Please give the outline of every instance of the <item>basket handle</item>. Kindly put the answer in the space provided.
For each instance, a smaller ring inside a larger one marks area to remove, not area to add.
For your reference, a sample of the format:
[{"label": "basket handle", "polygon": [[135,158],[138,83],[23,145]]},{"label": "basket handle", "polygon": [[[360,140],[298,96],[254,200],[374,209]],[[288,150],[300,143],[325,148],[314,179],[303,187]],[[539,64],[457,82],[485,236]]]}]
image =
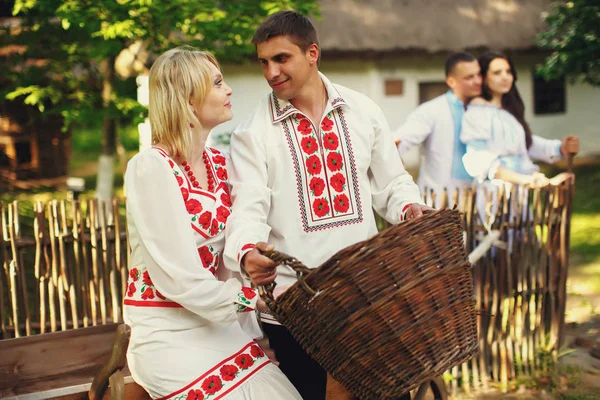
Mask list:
[{"label": "basket handle", "polygon": [[[315,295],[316,291],[309,287],[304,278],[307,275],[311,273],[311,270],[295,258],[284,253],[275,250],[265,251],[258,249],[260,253],[275,262],[284,264],[292,268],[296,273],[298,281],[303,289],[311,295]],[[258,288],[259,294],[269,308],[272,309],[272,304],[274,301],[273,291],[277,283],[273,282],[259,287]]]}]

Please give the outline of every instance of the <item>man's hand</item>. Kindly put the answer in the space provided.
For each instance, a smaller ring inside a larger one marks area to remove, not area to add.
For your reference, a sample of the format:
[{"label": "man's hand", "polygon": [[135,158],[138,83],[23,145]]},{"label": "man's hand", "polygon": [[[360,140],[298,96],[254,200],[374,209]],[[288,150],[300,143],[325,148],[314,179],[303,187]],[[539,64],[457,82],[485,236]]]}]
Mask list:
[{"label": "man's hand", "polygon": [[254,284],[258,286],[262,286],[274,281],[277,275],[276,272],[277,263],[262,255],[259,251],[271,251],[275,247],[264,242],[257,242],[256,247],[242,257],[242,267],[249,276]]},{"label": "man's hand", "polygon": [[435,211],[434,209],[428,206],[415,203],[412,203],[406,211],[405,216],[405,220],[409,220],[418,218],[422,216],[425,211]]},{"label": "man's hand", "polygon": [[570,154],[576,155],[579,151],[579,140],[578,136],[574,135],[569,135],[563,138],[560,150],[562,156],[567,156]]}]

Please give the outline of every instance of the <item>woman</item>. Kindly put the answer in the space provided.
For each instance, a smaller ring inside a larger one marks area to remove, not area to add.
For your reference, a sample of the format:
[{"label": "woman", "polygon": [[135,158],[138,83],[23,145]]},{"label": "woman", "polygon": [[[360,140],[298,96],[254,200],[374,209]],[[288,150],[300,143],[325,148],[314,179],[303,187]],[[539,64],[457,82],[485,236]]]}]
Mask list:
[{"label": "woman", "polygon": [[224,230],[231,208],[225,157],[218,151],[204,146],[211,129],[232,118],[230,98],[232,91],[224,81],[216,60],[208,53],[188,48],[175,48],[159,57],[150,70],[150,87],[149,118],[151,123],[153,147],[139,153],[129,162],[125,178],[129,235],[132,252],[124,311],[125,322],[131,326],[132,334],[127,356],[130,370],[135,381],[146,389],[152,398],[193,399],[300,399],[299,394],[276,366],[270,362],[264,352],[241,328],[237,315],[256,309],[258,296],[254,288],[244,287],[236,278],[221,282],[217,278],[224,241]]},{"label": "woman", "polygon": [[546,152],[553,152],[554,159],[566,154],[566,149],[573,143],[579,144],[576,136],[567,136],[562,143],[558,140],[553,141],[532,136],[532,132],[524,117],[524,105],[516,85],[517,75],[512,61],[503,54],[488,51],[478,59],[483,80],[482,97],[477,97],[471,101],[464,115],[461,134],[461,139],[467,146],[467,151],[463,158],[464,167],[470,175],[476,178],[495,178],[514,183],[535,186],[545,185],[548,181],[529,157],[529,151],[535,143],[538,148],[546,148]]}]

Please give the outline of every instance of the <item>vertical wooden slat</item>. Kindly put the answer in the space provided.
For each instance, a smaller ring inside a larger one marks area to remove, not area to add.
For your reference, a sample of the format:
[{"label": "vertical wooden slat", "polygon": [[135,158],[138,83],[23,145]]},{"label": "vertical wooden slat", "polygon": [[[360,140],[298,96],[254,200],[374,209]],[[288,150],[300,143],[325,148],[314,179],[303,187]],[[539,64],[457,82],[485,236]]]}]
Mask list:
[{"label": "vertical wooden slat", "polygon": [[[9,262],[9,254],[7,248],[9,243],[7,226],[6,207],[4,203],[0,201],[0,226],[1,230],[0,243],[0,253],[2,256],[2,269],[0,269],[0,327],[2,334],[2,338],[10,338],[6,322],[8,316],[4,313],[10,314],[5,303],[5,296],[8,295],[10,303]],[[6,295],[4,291],[6,287]]]},{"label": "vertical wooden slat", "polygon": [[89,226],[90,240],[89,240],[91,251],[91,265],[92,269],[90,279],[90,289],[92,316],[92,322],[93,326],[96,326],[98,322],[97,302],[100,300],[99,295],[100,282],[98,262],[97,220],[97,200],[90,199],[88,202],[87,218],[89,222]]},{"label": "vertical wooden slat", "polygon": [[100,244],[101,259],[99,260],[102,264],[98,267],[99,275],[99,285],[100,305],[102,324],[107,324],[108,310],[110,306],[107,300],[107,295],[106,291],[110,289],[109,282],[108,283],[109,276],[107,264],[106,239],[106,222],[105,203],[102,201],[98,201],[97,210],[97,228],[100,232]]},{"label": "vertical wooden slat", "polygon": [[9,230],[12,258],[10,267],[11,290],[13,293],[13,299],[15,332],[18,332],[17,328],[20,324],[18,308],[20,310],[20,302],[23,306],[24,316],[25,333],[26,337],[31,335],[31,322],[29,308],[29,297],[26,283],[26,279],[22,257],[20,257],[21,250],[17,247],[17,242],[21,240],[19,218],[19,209],[17,201],[13,201],[9,208]]}]

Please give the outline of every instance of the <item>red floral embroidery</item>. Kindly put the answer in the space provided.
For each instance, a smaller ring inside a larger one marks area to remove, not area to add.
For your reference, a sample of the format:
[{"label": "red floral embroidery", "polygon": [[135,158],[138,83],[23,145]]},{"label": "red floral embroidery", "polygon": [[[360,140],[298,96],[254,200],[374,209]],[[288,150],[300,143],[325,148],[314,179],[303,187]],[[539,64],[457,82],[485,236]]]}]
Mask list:
[{"label": "red floral embroidery", "polygon": [[250,351],[251,355],[256,358],[264,356],[264,353],[260,346],[256,345],[252,345]]},{"label": "red floral embroidery", "polygon": [[202,227],[205,230],[207,230],[210,226],[212,218],[212,214],[211,213],[207,211],[200,215],[199,219],[198,217],[198,222]]},{"label": "red floral embroidery", "polygon": [[312,190],[315,197],[321,196],[325,187],[325,183],[324,183],[323,179],[322,179],[318,177],[313,177],[310,182],[309,185],[310,190]]},{"label": "red floral embroidery", "polygon": [[220,371],[222,379],[226,381],[230,381],[234,379],[237,372],[238,372],[238,368],[233,365],[229,364],[222,367],[221,367]]},{"label": "red floral embroidery", "polygon": [[213,375],[206,378],[202,385],[202,389],[208,394],[212,395],[218,392],[223,387],[221,379],[217,376]]},{"label": "red floral embroidery", "polygon": [[211,267],[208,269],[211,274],[213,274],[213,276],[216,276],[216,272],[217,272],[215,267]]},{"label": "red floral embroidery", "polygon": [[318,156],[314,155],[312,155],[306,159],[306,163],[307,169],[309,174],[314,175],[320,173],[321,169],[321,162]]},{"label": "red floral embroidery", "polygon": [[218,222],[215,218],[212,222],[210,229],[210,233],[212,236],[216,235],[219,231],[219,227]]},{"label": "red floral embroidery", "polygon": [[231,199],[228,193],[222,193],[220,198],[223,205],[227,207],[231,207],[232,205]]},{"label": "red floral embroidery", "polygon": [[186,208],[189,214],[195,215],[196,214],[200,213],[203,209],[203,208],[201,204],[198,200],[194,199],[190,199],[186,201]]},{"label": "red floral embroidery", "polygon": [[327,157],[327,165],[330,171],[337,171],[341,169],[343,164],[342,160],[342,156],[338,153],[329,153]]},{"label": "red floral embroidery", "polygon": [[245,369],[249,368],[254,364],[254,360],[247,354],[242,354],[238,356],[237,356],[234,361],[241,369]]},{"label": "red floral embroidery", "polygon": [[143,276],[143,283],[150,286],[153,286],[153,283],[149,275],[148,271],[144,271]]},{"label": "red floral embroidery", "polygon": [[186,400],[204,400],[204,393],[200,390],[190,390],[187,395]]},{"label": "red floral embroidery", "polygon": [[223,167],[222,167],[218,169],[216,173],[217,177],[221,180],[227,180],[228,176],[227,174],[227,170]]},{"label": "red floral embroidery", "polygon": [[312,129],[311,124],[307,119],[301,119],[301,120],[298,127],[298,131],[299,131],[304,135],[308,135],[312,133]]},{"label": "red floral embroidery", "polygon": [[136,287],[134,283],[132,282],[131,282],[128,287],[127,297],[132,297],[136,291]]},{"label": "red floral embroidery", "polygon": [[213,157],[213,162],[216,164],[220,165],[225,166],[226,158],[221,155],[217,155]]},{"label": "red floral embroidery", "polygon": [[141,296],[143,300],[152,299],[155,297],[153,290],[149,287],[145,287],[147,288],[142,292],[142,296]]},{"label": "red floral embroidery", "polygon": [[322,198],[317,198],[313,203],[313,209],[315,213],[318,217],[322,217],[330,213],[330,208],[328,203],[326,199]]},{"label": "red floral embroidery", "polygon": [[339,144],[339,140],[337,136],[334,132],[330,132],[324,136],[323,143],[324,141],[324,147],[329,150],[333,150],[332,151],[337,149]]},{"label": "red floral embroidery", "polygon": [[189,197],[189,193],[188,189],[187,189],[183,187],[182,186],[181,191],[184,201],[187,201]]},{"label": "red floral embroidery", "polygon": [[333,121],[326,117],[327,118],[324,118],[321,124],[321,127],[323,131],[328,131],[332,129],[333,125]]},{"label": "red floral embroidery", "polygon": [[222,206],[221,206],[217,209],[216,216],[217,220],[224,223],[226,222],[230,214],[230,212],[226,207]]},{"label": "red floral embroidery", "polygon": [[210,251],[208,247],[209,246],[203,246],[197,249],[204,268],[209,268],[213,262],[213,255]]},{"label": "red floral embroidery", "polygon": [[170,167],[173,168],[174,166],[174,162],[172,160],[168,160]]},{"label": "red floral embroidery", "polygon": [[176,178],[179,186],[182,186],[184,181],[183,182],[183,178],[179,175],[176,175]]},{"label": "red floral embroidery", "polygon": [[346,181],[345,177],[341,174],[337,173],[331,177],[330,180],[330,185],[338,192],[342,192],[344,188]]},{"label": "red floral embroidery", "polygon": [[308,154],[312,154],[316,151],[318,150],[318,145],[316,141],[312,136],[307,136],[309,137],[304,137],[301,141],[301,145],[304,151]]},{"label": "red floral embroidery", "polygon": [[132,280],[137,281],[139,278],[139,270],[137,268],[133,268],[130,272],[129,274]]},{"label": "red floral embroidery", "polygon": [[344,212],[348,211],[349,207],[349,202],[348,197],[344,194],[340,194],[334,198],[334,209],[338,212]]},{"label": "red floral embroidery", "polygon": [[241,290],[246,298],[247,299],[249,300],[254,298],[256,295],[256,293],[254,289],[247,287],[242,287]]}]

